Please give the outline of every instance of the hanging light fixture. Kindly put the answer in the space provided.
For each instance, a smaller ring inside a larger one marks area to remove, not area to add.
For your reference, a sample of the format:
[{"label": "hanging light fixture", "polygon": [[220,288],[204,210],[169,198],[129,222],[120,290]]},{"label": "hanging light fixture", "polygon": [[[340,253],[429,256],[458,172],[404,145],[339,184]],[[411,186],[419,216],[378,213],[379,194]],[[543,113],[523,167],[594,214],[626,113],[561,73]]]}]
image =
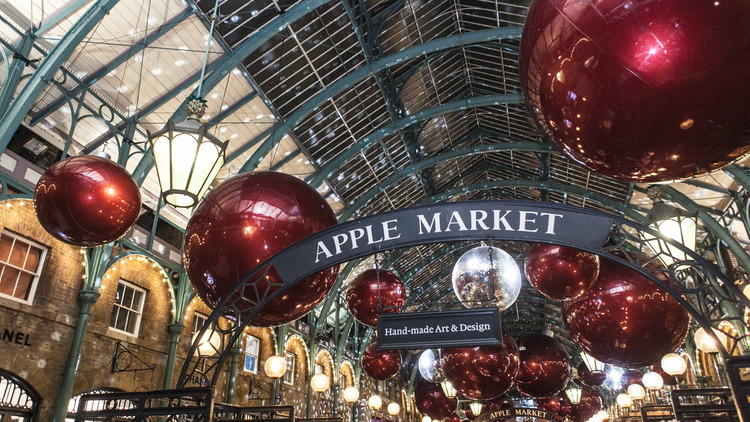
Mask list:
[{"label": "hanging light fixture", "polygon": [[663,387],[664,383],[662,376],[658,372],[649,371],[643,375],[642,380],[643,386],[650,390],[654,390],[653,391],[661,389]]},{"label": "hanging light fixture", "polygon": [[163,201],[175,207],[194,207],[205,193],[225,162],[225,152],[228,141],[222,142],[208,132],[207,127],[200,120],[206,106],[204,100],[193,98],[188,105],[188,117],[185,121],[176,124],[170,119],[162,130],[149,136],[149,140],[155,164]]},{"label": "hanging light fixture", "polygon": [[720,341],[725,348],[728,348],[730,337],[725,333],[715,328],[712,329],[719,342],[704,329],[703,327],[699,327],[694,334],[694,341],[697,348],[701,351],[707,353],[718,353],[722,350],[719,344]]},{"label": "hanging light fixture", "polygon": [[631,397],[626,393],[621,393],[616,396],[616,402],[618,406],[625,409],[631,407],[633,403]]},{"label": "hanging light fixture", "polygon": [[476,401],[472,401],[469,405],[469,407],[472,413],[475,417],[480,415],[483,407],[483,403],[481,401],[475,400]]},{"label": "hanging light fixture", "polygon": [[394,402],[390,402],[387,407],[387,413],[392,416],[397,416],[400,412],[400,406],[398,403]]},{"label": "hanging light fixture", "polygon": [[[222,338],[220,333],[212,329],[207,329],[203,334],[198,344],[197,349],[199,355],[204,357],[216,355],[221,348]],[[193,336],[193,344],[201,332],[196,332]]]},{"label": "hanging light fixture", "polygon": [[565,393],[569,401],[574,405],[576,405],[580,403],[580,401],[582,393],[582,389],[571,385],[567,388],[565,389]]},{"label": "hanging light fixture", "polygon": [[285,374],[287,370],[287,366],[286,359],[280,356],[271,356],[265,361],[264,366],[264,371],[267,376],[271,378],[281,378]]},{"label": "hanging light fixture", "polygon": [[310,384],[313,391],[317,393],[321,393],[327,391],[330,386],[330,379],[325,373],[320,373],[313,376],[310,380]]},{"label": "hanging light fixture", "polygon": [[643,386],[637,383],[634,383],[629,385],[627,389],[627,393],[631,399],[636,400],[641,400],[645,398],[646,392]]},{"label": "hanging light fixture", "polygon": [[661,360],[661,366],[664,371],[668,374],[674,376],[678,376],[682,375],[686,372],[687,368],[687,363],[685,359],[680,355],[676,353],[667,353]]},{"label": "hanging light fixture", "polygon": [[200,79],[195,96],[188,97],[187,118],[184,122],[175,123],[170,119],[161,131],[149,135],[150,151],[153,156],[161,191],[162,198],[164,202],[175,207],[194,207],[208,189],[210,185],[225,162],[225,153],[228,141],[222,142],[208,132],[207,126],[200,121],[206,111],[206,101],[202,97],[203,83],[212,42],[215,23],[218,19],[218,1],[215,2],[200,75]]},{"label": "hanging light fixture", "polygon": [[431,417],[427,415],[425,415],[421,418],[421,422],[433,422]]},{"label": "hanging light fixture", "polygon": [[442,390],[446,397],[451,398],[452,398],[456,397],[457,393],[456,389],[451,382],[446,379],[440,383]]},{"label": "hanging light fixture", "polygon": [[373,410],[377,410],[381,408],[383,403],[382,399],[379,395],[375,394],[374,394],[369,397],[368,402],[368,406]]},{"label": "hanging light fixture", "polygon": [[342,393],[343,400],[347,402],[347,403],[352,404],[356,402],[359,399],[360,393],[356,386],[349,386],[344,389]]},{"label": "hanging light fixture", "polygon": [[[697,215],[664,203],[662,189],[658,186],[651,186],[648,191],[649,198],[653,201],[653,205],[647,216],[648,221],[652,227],[665,237],[683,245],[691,251],[695,251],[697,227]],[[669,266],[678,261],[690,260],[686,253],[677,247],[649,234],[643,234],[644,238],[649,246],[654,252],[659,253],[658,257],[664,265]]]},{"label": "hanging light fixture", "polygon": [[581,352],[581,357],[589,371],[604,371],[605,363],[601,362],[585,352]]}]

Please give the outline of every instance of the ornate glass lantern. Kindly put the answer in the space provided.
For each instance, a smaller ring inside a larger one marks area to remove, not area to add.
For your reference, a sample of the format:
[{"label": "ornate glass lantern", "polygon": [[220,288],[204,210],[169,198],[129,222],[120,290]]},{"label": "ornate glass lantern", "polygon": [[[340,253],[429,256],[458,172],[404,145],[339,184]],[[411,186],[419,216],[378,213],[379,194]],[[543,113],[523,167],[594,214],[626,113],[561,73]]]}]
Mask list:
[{"label": "ornate glass lantern", "polygon": [[[683,245],[692,251],[696,248],[697,215],[688,212],[663,202],[661,188],[653,185],[648,191],[648,195],[654,203],[648,214],[647,218],[652,227],[667,238]],[[660,253],[659,258],[667,267],[678,261],[690,260],[688,256],[680,249],[658,238],[646,234],[645,240],[651,249],[656,253]]]},{"label": "ornate glass lantern", "polygon": [[194,207],[208,189],[211,183],[225,162],[225,152],[228,141],[222,142],[208,132],[208,128],[200,120],[206,108],[205,99],[191,98],[188,107],[188,118],[183,122],[175,123],[170,119],[162,130],[149,136],[149,141],[164,202],[175,207]]}]

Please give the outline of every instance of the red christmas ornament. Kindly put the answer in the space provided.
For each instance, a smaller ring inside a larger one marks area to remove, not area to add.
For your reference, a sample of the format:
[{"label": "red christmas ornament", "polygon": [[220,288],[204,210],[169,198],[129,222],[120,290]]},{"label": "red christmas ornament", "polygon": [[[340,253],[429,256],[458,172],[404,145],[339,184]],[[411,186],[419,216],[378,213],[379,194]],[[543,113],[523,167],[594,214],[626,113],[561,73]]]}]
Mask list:
[{"label": "red christmas ornament", "polygon": [[745,0],[695,1],[674,0],[585,2],[578,0],[538,0],[533,3],[526,20],[521,49],[521,63],[524,90],[534,117],[545,133],[566,155],[599,173],[630,182],[643,183],[686,178],[725,166],[748,151],[750,116],[746,111],[750,102],[750,28],[750,2]]},{"label": "red christmas ornament", "polygon": [[472,399],[485,400],[498,397],[506,393],[512,385],[519,368],[519,353],[518,348],[513,338],[507,335],[503,335],[503,344],[499,346],[492,346],[449,348],[443,350],[442,366],[445,376],[460,393]]},{"label": "red christmas ornament", "polygon": [[572,418],[574,415],[574,411],[572,403],[565,397],[558,397],[561,405],[558,415],[563,419],[567,417],[568,418]]},{"label": "red christmas ornament", "polygon": [[606,374],[602,371],[597,370],[593,371],[589,370],[583,362],[578,368],[579,381],[585,385],[589,387],[596,387],[601,386],[606,379]]},{"label": "red christmas ornament", "polygon": [[562,408],[562,404],[558,397],[548,397],[542,398],[537,399],[537,406],[539,409],[554,413],[559,414]]},{"label": "red christmas ornament", "polygon": [[[329,205],[314,189],[295,177],[282,173],[266,171],[240,174],[227,180],[207,194],[194,213],[186,228],[184,250],[184,263],[191,282],[202,299],[210,306],[215,306],[246,275],[271,256],[302,239],[336,224],[336,219]],[[267,304],[246,323],[256,326],[275,326],[293,321],[308,313],[326,296],[336,278],[338,267],[333,267],[308,277]],[[255,303],[280,287],[281,281],[272,270],[267,276],[257,274],[255,289],[246,288],[242,293],[245,300],[239,303],[244,318],[249,318]]]},{"label": "red christmas ornament", "polygon": [[402,281],[389,271],[378,269],[370,269],[361,273],[352,281],[349,289],[346,294],[346,298],[349,310],[356,319],[365,325],[376,326],[378,314],[399,312],[401,306],[406,303],[406,290]]},{"label": "red christmas ornament", "polygon": [[141,198],[138,186],[127,171],[116,163],[108,159],[95,156],[76,156],[54,163],[39,179],[34,194],[34,205],[39,222],[54,237],[66,243],[83,247],[92,247],[106,244],[119,239],[129,230],[138,218],[141,207]]},{"label": "red christmas ornament", "polygon": [[664,354],[674,351],[681,345],[686,336],[690,320],[688,313],[674,298],[639,273],[615,262],[602,259],[600,273],[598,280],[587,294],[565,306],[563,310],[565,325],[575,341],[590,355],[603,362],[623,367],[636,368],[645,366],[659,361]]},{"label": "red christmas ornament", "polygon": [[449,398],[445,396],[440,385],[422,380],[418,380],[416,384],[414,394],[415,405],[420,412],[434,419],[441,419],[446,418],[455,412],[457,405],[457,398]]},{"label": "red christmas ornament", "polygon": [[454,413],[443,419],[444,422],[462,422],[460,417],[455,413]]},{"label": "red christmas ornament", "polygon": [[470,408],[469,408],[464,411],[466,417],[469,421],[473,420],[478,416],[474,414]]},{"label": "red christmas ornament", "polygon": [[650,370],[658,373],[662,378],[665,386],[666,385],[672,386],[680,384],[678,378],[665,372],[660,364],[655,364],[650,367]]},{"label": "red christmas ornament", "polygon": [[602,398],[598,392],[590,388],[584,388],[581,395],[580,402],[576,405],[573,406],[573,412],[576,422],[584,422],[588,420],[603,407],[602,402],[603,404]]},{"label": "red christmas ornament", "polygon": [[385,380],[395,375],[399,372],[402,362],[400,351],[378,351],[376,342],[371,342],[361,356],[360,363],[364,371],[370,376],[378,380]]},{"label": "red christmas ornament", "polygon": [[569,300],[579,297],[585,293],[596,280],[599,272],[599,256],[575,249],[556,245],[539,244],[532,247],[525,258],[525,274],[531,285],[546,297],[556,300]]},{"label": "red christmas ornament", "polygon": [[519,341],[519,345],[521,364],[516,380],[517,389],[523,394],[534,397],[547,397],[554,396],[561,392],[566,386],[570,376],[570,366],[568,356],[561,346],[551,337],[541,334],[529,334],[522,337]]}]

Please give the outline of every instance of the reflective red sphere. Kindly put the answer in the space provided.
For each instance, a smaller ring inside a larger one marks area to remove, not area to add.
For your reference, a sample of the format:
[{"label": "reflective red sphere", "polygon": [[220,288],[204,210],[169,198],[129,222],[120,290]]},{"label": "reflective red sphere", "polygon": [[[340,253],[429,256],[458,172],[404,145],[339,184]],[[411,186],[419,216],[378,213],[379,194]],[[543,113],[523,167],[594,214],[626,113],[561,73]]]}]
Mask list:
[{"label": "reflective red sphere", "polygon": [[565,324],[570,334],[583,350],[602,362],[623,367],[636,368],[659,362],[662,356],[677,349],[682,343],[687,333],[690,320],[688,313],[676,300],[650,280],[628,267],[603,259],[598,280],[587,294],[565,306],[563,311]]},{"label": "reflective red sphere", "polygon": [[106,244],[119,239],[129,230],[138,218],[141,207],[141,198],[138,186],[127,171],[116,163],[108,159],[95,156],[76,156],[57,162],[45,171],[37,183],[34,194],[34,205],[39,222],[54,237],[66,243],[83,247],[92,247]]},{"label": "reflective red sphere", "polygon": [[454,413],[445,418],[441,420],[444,422],[462,422],[460,417],[455,413]]},{"label": "reflective red sphere", "polygon": [[535,287],[538,291],[549,298],[556,300],[569,300],[582,296],[597,280],[599,269],[599,259],[597,255],[571,248],[556,245],[544,244],[537,244],[530,249],[525,260],[525,274],[531,285]]},{"label": "reflective red sphere", "polygon": [[503,335],[503,344],[499,346],[492,346],[449,348],[443,350],[442,367],[446,378],[451,382],[458,392],[472,399],[485,400],[498,397],[506,393],[511,387],[519,369],[519,350],[513,338],[507,335]]},{"label": "reflective red sphere", "polygon": [[378,351],[376,342],[371,342],[365,350],[360,359],[360,363],[363,369],[369,376],[378,380],[385,380],[397,374],[401,368],[402,360],[400,352],[395,350],[387,351]]},{"label": "reflective red sphere", "polygon": [[[207,194],[198,206],[186,228],[184,247],[184,263],[191,282],[202,299],[210,306],[215,306],[246,275],[271,256],[302,239],[336,224],[336,219],[329,205],[314,189],[295,177],[282,173],[265,171],[240,174],[227,180]],[[256,276],[256,289],[247,288],[242,292],[246,305],[241,311],[248,324],[256,326],[274,326],[290,322],[308,313],[326,296],[336,278],[338,267],[333,267],[308,277],[267,304],[254,316],[250,318],[254,303],[278,289],[281,282],[273,271],[264,277]]]},{"label": "reflective red sphere", "polygon": [[522,40],[521,63],[524,90],[534,117],[545,133],[566,155],[599,173],[630,182],[642,183],[686,178],[722,167],[746,153],[749,146],[750,115],[746,111],[750,103],[750,24],[750,2],[743,0],[699,1],[671,0],[632,1],[536,0],[529,11]]},{"label": "reflective red sphere", "polygon": [[457,398],[449,398],[445,396],[440,385],[422,380],[418,380],[416,384],[414,394],[415,405],[420,412],[434,419],[442,419],[448,417],[455,412],[457,405]]},{"label": "reflective red sphere", "polygon": [[606,374],[602,371],[597,370],[593,371],[589,370],[583,362],[578,368],[579,381],[585,385],[589,387],[597,387],[602,385],[606,378]]},{"label": "reflective red sphere", "polygon": [[352,281],[346,294],[346,298],[349,310],[356,319],[365,325],[376,326],[378,314],[399,312],[401,307],[406,303],[406,290],[402,281],[389,271],[378,269],[370,269],[361,273]]},{"label": "reflective red sphere", "polygon": [[521,364],[516,380],[517,390],[523,394],[534,397],[548,397],[556,395],[564,389],[569,379],[571,370],[568,357],[560,344],[551,337],[541,334],[529,334],[522,337],[519,341],[519,345]]},{"label": "reflective red sphere", "polygon": [[559,397],[560,403],[561,403],[561,407],[558,413],[558,415],[565,419],[565,417],[572,418],[574,415],[574,411],[572,403],[565,397]]},{"label": "reflective red sphere", "polygon": [[588,420],[596,413],[603,408],[603,401],[601,395],[593,389],[589,388],[584,388],[581,395],[580,402],[572,407],[576,422],[584,422]]},{"label": "reflective red sphere", "polygon": [[561,411],[562,407],[562,403],[558,397],[547,397],[545,398],[541,398],[537,399],[537,407],[542,410],[543,410],[557,414]]},{"label": "reflective red sphere", "polygon": [[501,396],[483,402],[482,414],[489,413],[500,410],[506,408],[513,407],[513,402],[506,396]]}]

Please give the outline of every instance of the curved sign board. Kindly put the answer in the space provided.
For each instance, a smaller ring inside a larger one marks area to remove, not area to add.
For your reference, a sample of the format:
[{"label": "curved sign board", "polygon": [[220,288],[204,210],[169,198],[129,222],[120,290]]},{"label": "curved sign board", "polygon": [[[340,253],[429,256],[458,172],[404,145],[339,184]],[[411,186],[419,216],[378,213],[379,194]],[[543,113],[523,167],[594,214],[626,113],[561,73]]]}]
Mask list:
[{"label": "curved sign board", "polygon": [[614,221],[605,214],[576,207],[540,202],[500,201],[473,201],[468,202],[444,203],[403,209],[371,216],[340,224],[302,240],[269,259],[263,267],[274,270],[285,284],[289,284],[329,267],[352,259],[386,250],[422,244],[452,241],[496,239],[561,244],[594,251],[600,251]]},{"label": "curved sign board", "polygon": [[535,408],[507,408],[481,414],[476,419],[475,417],[474,422],[488,422],[503,421],[508,419],[523,418],[532,418],[551,421],[555,418],[555,414],[551,412]]}]

